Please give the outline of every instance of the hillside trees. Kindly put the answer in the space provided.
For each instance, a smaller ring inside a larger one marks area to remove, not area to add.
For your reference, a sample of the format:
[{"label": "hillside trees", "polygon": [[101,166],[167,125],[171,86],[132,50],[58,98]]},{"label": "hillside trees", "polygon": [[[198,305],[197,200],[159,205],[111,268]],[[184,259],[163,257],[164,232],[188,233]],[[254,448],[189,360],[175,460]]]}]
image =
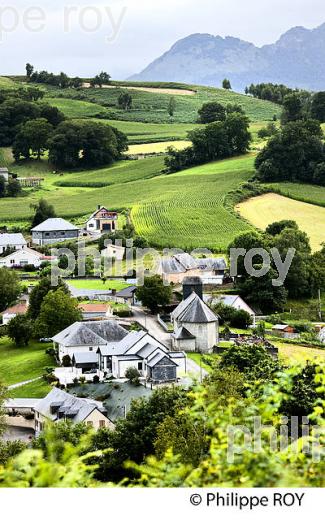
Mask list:
[{"label": "hillside trees", "polygon": [[35,212],[34,215],[32,222],[32,228],[37,226],[46,220],[50,218],[55,218],[56,214],[53,206],[50,204],[44,199],[40,199],[38,203],[36,205],[32,205]]},{"label": "hillside trees", "polygon": [[49,155],[49,159],[56,167],[63,168],[75,168],[79,165],[98,166],[111,163],[121,157],[122,152],[127,149],[127,137],[121,132],[112,127],[93,122],[81,123],[71,121],[67,121],[62,123],[56,128],[48,141]]},{"label": "hillside trees", "polygon": [[7,329],[9,338],[13,340],[18,347],[23,346],[27,346],[32,335],[33,328],[32,323],[30,319],[27,315],[17,315],[9,321]]},{"label": "hillside trees", "polygon": [[130,110],[132,107],[132,95],[127,92],[123,92],[119,95],[118,100],[118,104],[119,108],[121,108],[126,111]]},{"label": "hillside trees", "polygon": [[28,315],[31,320],[35,321],[39,317],[41,310],[42,305],[45,298],[50,291],[60,290],[69,296],[69,290],[65,283],[60,279],[57,286],[52,286],[50,277],[43,277],[36,286],[35,285],[30,294],[30,297],[28,311]]},{"label": "hillside trees", "polygon": [[39,161],[44,154],[47,148],[47,143],[53,129],[52,125],[44,118],[40,118],[25,122],[20,128],[15,138],[13,145],[13,155],[16,161],[20,161],[21,157],[28,160],[31,156],[35,156]]},{"label": "hillside trees", "polygon": [[168,106],[167,110],[170,117],[173,117],[176,110],[176,100],[174,96],[172,96],[169,100]]},{"label": "hillside trees", "polygon": [[137,290],[137,299],[154,314],[158,311],[159,306],[161,306],[169,304],[171,299],[172,293],[171,287],[167,285],[164,285],[163,281],[161,277],[157,275],[145,278],[143,286],[139,287]]},{"label": "hillside trees", "polygon": [[257,177],[264,182],[274,182],[289,181],[294,182],[317,183],[321,185],[325,185],[324,169],[325,155],[323,142],[321,137],[322,133],[319,123],[311,120],[305,121],[294,121],[287,124],[271,139],[257,157],[255,164],[257,171]]},{"label": "hillside trees", "polygon": [[244,93],[249,94],[256,98],[273,102],[282,105],[284,100],[285,96],[296,91],[282,84],[264,83],[258,84],[251,84],[248,88],[247,86]]},{"label": "hillside trees", "polygon": [[225,78],[222,83],[222,88],[227,90],[231,90],[232,86],[231,88],[231,83],[229,79]]},{"label": "hillside trees", "polygon": [[227,115],[224,121],[215,122],[208,124],[202,129],[198,129],[193,131],[188,134],[189,138],[192,142],[192,147],[179,151],[169,148],[168,155],[165,160],[165,164],[169,172],[175,172],[192,166],[242,154],[247,152],[249,148],[251,140],[251,135],[249,131],[249,120],[243,113],[234,112]]},{"label": "hillside trees", "polygon": [[10,269],[4,268],[0,268],[0,312],[4,311],[7,308],[11,305],[15,303],[18,297],[21,293],[21,289],[20,280],[16,272]]},{"label": "hillside trees", "polygon": [[42,336],[51,337],[75,322],[81,320],[81,313],[78,307],[78,302],[61,289],[55,291],[51,291],[45,296],[41,305],[40,312],[35,324],[35,333],[40,337]]},{"label": "hillside trees", "polygon": [[325,123],[325,92],[323,91],[322,91],[315,94],[314,95],[312,99],[311,106],[311,116],[312,118],[317,120],[321,123]]}]

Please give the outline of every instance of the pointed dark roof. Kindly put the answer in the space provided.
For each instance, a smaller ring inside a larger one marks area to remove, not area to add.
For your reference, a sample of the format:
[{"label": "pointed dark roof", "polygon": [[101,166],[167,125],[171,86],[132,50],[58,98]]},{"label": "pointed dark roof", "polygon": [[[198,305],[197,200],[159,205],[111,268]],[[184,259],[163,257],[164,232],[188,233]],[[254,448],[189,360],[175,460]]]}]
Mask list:
[{"label": "pointed dark roof", "polygon": [[195,336],[190,333],[184,326],[183,326],[179,328],[173,335],[175,339],[182,340],[195,339]]},{"label": "pointed dark roof", "polygon": [[172,318],[181,323],[204,323],[217,322],[218,318],[212,311],[201,299],[194,291],[186,300],[182,301],[172,314]]}]

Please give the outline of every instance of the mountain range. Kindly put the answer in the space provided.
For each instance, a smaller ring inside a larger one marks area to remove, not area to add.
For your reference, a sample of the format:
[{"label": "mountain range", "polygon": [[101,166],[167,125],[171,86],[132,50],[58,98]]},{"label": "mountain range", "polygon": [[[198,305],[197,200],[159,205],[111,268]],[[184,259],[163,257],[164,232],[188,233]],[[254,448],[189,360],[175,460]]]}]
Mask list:
[{"label": "mountain range", "polygon": [[138,81],[171,81],[210,86],[220,86],[223,78],[229,78],[234,90],[243,91],[247,84],[265,82],[282,83],[292,87],[297,87],[312,90],[325,90],[325,23],[314,29],[307,29],[303,27],[294,27],[281,36],[277,42],[259,47],[235,37],[222,37],[209,34],[193,34],[178,41],[165,53],[150,64],[141,73],[133,75],[130,79]]}]

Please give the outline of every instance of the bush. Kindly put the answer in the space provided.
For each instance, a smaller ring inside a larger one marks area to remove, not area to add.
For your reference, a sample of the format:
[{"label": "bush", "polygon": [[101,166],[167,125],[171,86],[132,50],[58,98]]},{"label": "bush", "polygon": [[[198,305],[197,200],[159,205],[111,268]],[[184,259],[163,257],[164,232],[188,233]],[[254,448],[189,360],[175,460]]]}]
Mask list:
[{"label": "bush", "polygon": [[98,375],[95,375],[93,378],[93,382],[94,384],[98,384],[100,381],[100,379]]},{"label": "bush", "polygon": [[135,386],[139,386],[140,384],[140,375],[139,371],[135,368],[133,367],[129,367],[125,373],[125,377],[128,379],[131,384]]},{"label": "bush", "polygon": [[65,367],[71,367],[71,359],[69,355],[65,355],[62,360],[62,366]]}]

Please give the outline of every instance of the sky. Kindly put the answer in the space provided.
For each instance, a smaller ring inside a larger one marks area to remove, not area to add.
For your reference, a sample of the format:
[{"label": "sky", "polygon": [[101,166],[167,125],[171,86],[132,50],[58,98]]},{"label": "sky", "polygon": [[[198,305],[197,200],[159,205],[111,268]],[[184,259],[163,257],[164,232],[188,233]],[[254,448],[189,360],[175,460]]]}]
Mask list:
[{"label": "sky", "polygon": [[45,69],[56,73],[63,71],[72,76],[90,77],[102,70],[108,71],[114,79],[124,79],[134,73],[139,72],[152,61],[166,51],[179,39],[197,32],[223,36],[235,36],[260,46],[274,42],[287,30],[297,25],[312,29],[325,22],[325,0],[103,0],[90,2],[86,0],[31,0],[8,0],[0,3],[0,75],[23,74],[26,62],[32,63],[37,70]]}]

